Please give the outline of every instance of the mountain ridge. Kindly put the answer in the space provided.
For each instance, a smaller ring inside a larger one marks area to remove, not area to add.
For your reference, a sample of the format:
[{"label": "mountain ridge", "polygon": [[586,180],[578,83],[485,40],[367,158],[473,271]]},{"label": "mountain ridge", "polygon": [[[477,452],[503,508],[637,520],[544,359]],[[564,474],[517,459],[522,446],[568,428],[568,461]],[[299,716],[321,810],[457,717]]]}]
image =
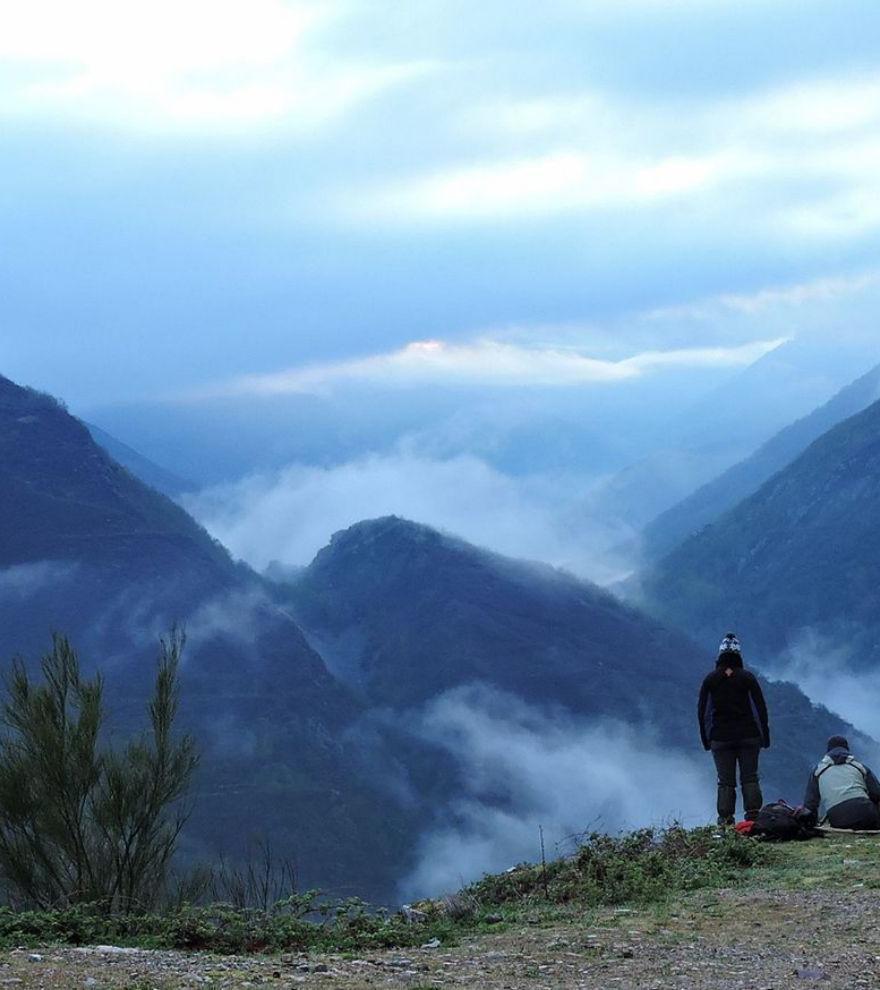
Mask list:
[{"label": "mountain ridge", "polygon": [[706,629],[723,601],[733,624],[768,653],[778,653],[801,628],[825,629],[832,636],[849,635],[864,667],[880,665],[880,626],[875,617],[880,601],[880,570],[875,522],[880,511],[880,401],[838,424],[814,441],[802,454],[750,496],[666,556],[643,578],[644,595],[658,615],[697,631]]},{"label": "mountain ridge", "polygon": [[754,492],[766,481],[789,464],[815,440],[833,426],[862,410],[880,397],[880,364],[840,391],[825,404],[781,430],[743,461],[738,462],[648,523],[643,532],[643,551],[649,560],[656,560]]},{"label": "mountain ridge", "polygon": [[[695,706],[699,683],[714,661],[714,652],[703,650],[681,633],[624,604],[607,591],[550,566],[517,562],[395,516],[360,522],[336,534],[291,588],[289,600],[294,615],[311,642],[320,641],[325,656],[340,648],[351,682],[366,700],[406,712],[447,691],[476,682],[551,709],[562,708],[579,717],[613,719],[650,730],[673,750],[692,753],[697,745]],[[792,684],[765,682],[770,705],[793,726],[768,755],[768,773],[776,787],[800,778],[808,768],[804,755],[821,746],[832,731],[849,731],[840,719],[812,705]]]}]

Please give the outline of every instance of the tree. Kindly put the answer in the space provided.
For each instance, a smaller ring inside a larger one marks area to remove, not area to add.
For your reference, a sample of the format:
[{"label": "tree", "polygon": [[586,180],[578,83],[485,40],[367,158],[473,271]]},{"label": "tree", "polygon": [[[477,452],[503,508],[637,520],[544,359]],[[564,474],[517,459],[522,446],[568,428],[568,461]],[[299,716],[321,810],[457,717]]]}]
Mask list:
[{"label": "tree", "polygon": [[102,743],[104,681],[99,674],[89,681],[81,676],[77,655],[65,636],[54,635],[52,650],[41,659],[42,683],[34,683],[20,660],[15,662],[7,686],[7,698],[1,719],[5,730],[0,741],[0,870],[10,896],[19,904],[44,908],[79,903],[99,903],[108,911],[126,911],[151,905],[162,889],[186,813],[181,803],[198,762],[194,741],[188,734],[177,739],[173,730],[178,708],[178,670],[185,639],[177,628],[162,642],[154,690],[148,709],[150,729],[118,751]]}]

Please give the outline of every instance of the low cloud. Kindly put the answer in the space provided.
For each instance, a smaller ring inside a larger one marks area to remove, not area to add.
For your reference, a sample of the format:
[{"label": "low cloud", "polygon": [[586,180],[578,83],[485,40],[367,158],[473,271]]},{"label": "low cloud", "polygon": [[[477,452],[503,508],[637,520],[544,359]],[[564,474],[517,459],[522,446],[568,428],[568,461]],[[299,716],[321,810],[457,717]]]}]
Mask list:
[{"label": "low cloud", "polygon": [[481,686],[451,690],[431,703],[417,721],[418,734],[447,750],[460,764],[467,791],[444,815],[449,822],[422,837],[417,865],[402,886],[401,894],[409,898],[455,890],[483,873],[503,870],[523,861],[535,861],[540,855],[538,826],[543,827],[549,856],[571,850],[570,837],[592,829],[610,832],[674,820],[691,825],[707,820],[714,802],[713,775],[706,762],[665,750],[660,742],[622,724],[581,720],[563,712],[541,712],[514,698]]},{"label": "low cloud", "polygon": [[23,601],[38,592],[65,585],[77,575],[78,565],[73,562],[46,560],[15,565],[0,569],[0,601],[8,602]]},{"label": "low cloud", "polygon": [[659,320],[680,318],[705,319],[717,319],[727,311],[748,316],[763,314],[769,310],[789,311],[818,303],[826,303],[858,297],[866,291],[880,286],[880,269],[869,269],[860,271],[828,276],[797,283],[766,287],[751,293],[726,293],[681,306],[659,308],[646,314],[647,320]]},{"label": "low cloud", "polygon": [[468,455],[440,460],[403,452],[385,456],[370,456],[331,468],[295,465],[277,473],[260,475],[184,497],[183,504],[207,529],[236,555],[260,570],[274,560],[287,565],[306,565],[328,540],[331,534],[365,518],[396,514],[448,531],[478,545],[516,557],[544,560],[601,582],[615,580],[628,568],[608,551],[632,535],[627,528],[577,515],[583,494],[582,481],[560,477],[511,477]]},{"label": "low cloud", "polygon": [[308,365],[262,375],[249,375],[197,391],[191,398],[213,398],[229,396],[274,396],[294,393],[321,394],[337,386],[364,383],[392,386],[457,385],[493,387],[563,387],[617,383],[667,369],[734,368],[747,366],[783,343],[785,338],[754,341],[734,346],[697,347],[644,351],[616,361],[589,356],[571,344],[530,346],[526,343],[482,337],[466,344],[437,340],[413,341],[399,350],[333,363]]},{"label": "low cloud", "polygon": [[767,668],[768,675],[776,679],[792,681],[815,703],[823,706],[836,713],[872,738],[880,737],[880,670],[861,667],[854,643],[859,636],[847,637],[834,635],[812,628],[805,628],[793,637],[788,646]]}]

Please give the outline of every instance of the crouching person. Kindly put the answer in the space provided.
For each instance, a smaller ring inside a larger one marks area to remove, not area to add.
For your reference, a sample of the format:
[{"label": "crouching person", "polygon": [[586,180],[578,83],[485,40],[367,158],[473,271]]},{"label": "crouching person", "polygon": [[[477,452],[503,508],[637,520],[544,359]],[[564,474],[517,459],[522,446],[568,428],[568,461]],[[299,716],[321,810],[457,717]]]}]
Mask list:
[{"label": "crouching person", "polygon": [[818,818],[820,805],[824,813],[824,820],[833,828],[860,830],[880,830],[880,784],[872,771],[853,757],[850,752],[848,741],[843,736],[833,736],[828,741],[827,754],[812,771],[807,787],[804,804],[814,823]]}]

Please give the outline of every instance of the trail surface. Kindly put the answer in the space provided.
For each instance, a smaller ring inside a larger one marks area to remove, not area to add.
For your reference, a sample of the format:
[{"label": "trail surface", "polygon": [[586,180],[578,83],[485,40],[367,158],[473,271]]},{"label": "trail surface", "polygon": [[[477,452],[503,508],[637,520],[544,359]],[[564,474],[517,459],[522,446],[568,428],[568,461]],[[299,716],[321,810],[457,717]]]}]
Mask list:
[{"label": "trail surface", "polygon": [[638,990],[787,990],[798,987],[837,990],[880,986],[880,845],[877,840],[835,838],[786,849],[781,866],[757,874],[744,889],[703,892],[648,911],[613,909],[589,915],[574,912],[549,920],[545,915],[522,919],[493,934],[464,939],[458,946],[366,953],[357,957],[294,954],[240,957],[105,948],[16,950],[0,956],[0,987],[129,990],[180,990],[184,988],[307,987],[347,990],[472,988],[482,990],[605,990],[616,987]]}]

